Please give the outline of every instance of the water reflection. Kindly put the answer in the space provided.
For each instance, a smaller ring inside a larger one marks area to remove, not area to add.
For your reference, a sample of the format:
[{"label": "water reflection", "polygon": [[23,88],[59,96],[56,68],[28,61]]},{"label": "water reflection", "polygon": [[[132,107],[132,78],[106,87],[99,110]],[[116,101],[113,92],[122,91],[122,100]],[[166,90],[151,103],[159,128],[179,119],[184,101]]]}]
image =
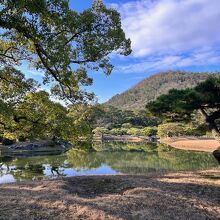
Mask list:
[{"label": "water reflection", "polygon": [[136,173],[145,174],[150,171],[158,171],[167,170],[171,171],[186,170],[191,170],[206,169],[212,167],[217,166],[217,162],[214,159],[211,154],[200,152],[184,151],[175,149],[159,144],[133,144],[111,143],[104,144],[97,144],[92,147],[97,151],[92,152],[85,150],[71,150],[65,154],[60,155],[42,156],[21,158],[5,157],[0,158],[0,183],[12,182],[16,181],[29,180],[51,179],[60,176],[94,175],[125,173],[131,174]]}]

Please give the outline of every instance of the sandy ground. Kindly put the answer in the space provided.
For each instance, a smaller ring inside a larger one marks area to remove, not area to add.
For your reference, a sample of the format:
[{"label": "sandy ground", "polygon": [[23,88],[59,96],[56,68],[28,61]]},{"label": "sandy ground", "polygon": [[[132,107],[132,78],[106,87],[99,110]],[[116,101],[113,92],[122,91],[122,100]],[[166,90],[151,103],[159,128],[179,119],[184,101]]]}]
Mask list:
[{"label": "sandy ground", "polygon": [[30,220],[35,219],[50,220],[89,219],[133,219],[137,220],[156,219],[193,219],[197,220],[214,219],[220,219],[220,167],[209,171],[168,173],[154,174],[150,174],[146,176],[135,175],[103,176],[87,176],[66,178],[48,181],[30,182],[0,185],[0,219],[22,220],[26,219]]},{"label": "sandy ground", "polygon": [[212,152],[218,148],[219,146],[220,148],[220,143],[217,141],[213,139],[205,139],[187,138],[163,138],[165,139],[161,139],[160,142],[163,143],[167,144],[175,148],[187,150],[201,151],[208,152]]}]

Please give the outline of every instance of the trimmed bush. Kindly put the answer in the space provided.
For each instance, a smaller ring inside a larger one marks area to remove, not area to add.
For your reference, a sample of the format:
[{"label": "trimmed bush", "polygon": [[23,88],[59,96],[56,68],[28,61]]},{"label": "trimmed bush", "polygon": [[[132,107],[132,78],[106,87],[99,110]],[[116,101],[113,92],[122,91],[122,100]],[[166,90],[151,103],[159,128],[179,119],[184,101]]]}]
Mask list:
[{"label": "trimmed bush", "polygon": [[47,142],[47,146],[50,147],[55,147],[56,145],[56,143],[54,141],[50,140]]},{"label": "trimmed bush", "polygon": [[2,140],[2,144],[5,145],[11,145],[15,143],[15,140],[10,139],[6,138],[3,138]]}]

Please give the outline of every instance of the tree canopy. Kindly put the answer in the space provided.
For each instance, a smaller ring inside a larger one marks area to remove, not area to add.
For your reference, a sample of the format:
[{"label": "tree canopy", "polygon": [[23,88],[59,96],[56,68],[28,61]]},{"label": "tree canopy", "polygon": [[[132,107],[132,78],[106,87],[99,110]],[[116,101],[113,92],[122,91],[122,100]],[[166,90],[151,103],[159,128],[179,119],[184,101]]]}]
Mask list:
[{"label": "tree canopy", "polygon": [[3,0],[0,4],[0,26],[1,30],[0,39],[0,67],[20,64],[24,61],[28,61],[32,67],[41,70],[45,73],[44,79],[44,83],[53,84],[51,89],[54,95],[61,97],[59,98],[67,99],[73,102],[90,100],[93,96],[80,88],[83,86],[90,85],[92,82],[87,73],[87,69],[97,70],[102,69],[106,74],[110,74],[113,68],[108,55],[112,52],[115,51],[123,55],[129,55],[131,51],[130,44],[130,39],[126,39],[125,34],[121,26],[120,14],[116,10],[106,8],[102,1],[95,0],[91,8],[79,13],[71,9],[67,0],[33,0],[29,1],[25,0],[16,1],[12,0]]},{"label": "tree canopy", "polygon": [[149,103],[146,107],[152,114],[174,122],[177,121],[190,121],[192,118],[195,111],[199,111],[203,116],[205,121],[209,126],[210,130],[212,130],[215,137],[219,140],[220,131],[218,124],[218,120],[220,117],[220,77],[209,77],[206,81],[202,82],[195,87],[190,89],[180,90],[175,90],[177,89],[170,90],[168,94],[160,96],[157,100]]},{"label": "tree canopy", "polygon": [[[107,8],[101,0],[95,0],[90,8],[80,13],[70,8],[68,0],[22,0],[18,1],[12,0],[4,0],[0,2],[0,119],[0,137],[11,139],[22,139],[22,140],[55,136],[59,138],[73,142],[82,139],[91,140],[92,129],[90,125],[93,119],[93,107],[86,105],[81,105],[77,102],[86,102],[93,99],[94,95],[82,89],[85,87],[92,84],[92,80],[87,73],[89,70],[96,71],[102,70],[105,74],[109,75],[113,68],[109,56],[113,51],[126,56],[131,54],[130,39],[126,39],[125,34],[121,26],[121,20],[120,15],[116,10]],[[17,66],[29,63],[29,67],[44,72],[43,83],[48,85],[51,90],[51,94],[46,91],[42,91],[39,83],[32,79],[27,79],[24,73],[18,70]],[[72,106],[64,106],[50,99],[52,94],[57,98],[70,101]]]},{"label": "tree canopy", "polygon": [[60,139],[76,142],[82,137],[88,141],[91,136],[92,130],[89,126],[89,122],[82,112],[70,107],[66,107],[50,99],[50,95],[45,91],[39,90],[37,82],[32,79],[26,79],[23,73],[11,67],[6,67],[0,71],[1,78],[0,83],[0,136],[12,140],[24,140],[41,139],[47,137],[52,137],[54,136]]}]

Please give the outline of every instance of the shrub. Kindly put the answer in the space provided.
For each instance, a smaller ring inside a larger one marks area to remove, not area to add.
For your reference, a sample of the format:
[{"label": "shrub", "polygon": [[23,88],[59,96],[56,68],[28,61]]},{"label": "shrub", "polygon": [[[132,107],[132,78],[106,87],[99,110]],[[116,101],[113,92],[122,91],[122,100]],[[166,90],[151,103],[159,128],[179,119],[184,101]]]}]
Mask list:
[{"label": "shrub", "polygon": [[11,145],[15,143],[15,140],[13,139],[9,139],[4,137],[2,140],[2,144],[5,145]]},{"label": "shrub", "polygon": [[140,135],[141,134],[140,129],[136,128],[132,128],[128,129],[127,133],[130,135]]},{"label": "shrub", "polygon": [[147,136],[153,136],[157,134],[157,128],[155,127],[144,127],[146,128],[142,128],[140,132],[142,134],[140,135]]},{"label": "shrub", "polygon": [[162,124],[158,126],[158,133],[157,133],[159,137],[163,137],[168,136],[172,137],[173,136],[181,136],[185,135],[192,136],[201,136],[206,135],[207,129],[208,131],[207,125],[204,124],[194,128],[190,125],[185,124],[181,123],[165,123],[167,124]]},{"label": "shrub", "polygon": [[132,127],[131,123],[124,123],[123,125],[122,123],[122,128],[124,128],[128,129]]},{"label": "shrub", "polygon": [[54,141],[50,140],[47,142],[47,146],[50,147],[55,147],[56,145],[56,143]]},{"label": "shrub", "polygon": [[110,134],[115,135],[124,135],[128,134],[128,130],[124,128],[115,128],[111,130],[110,129]]},{"label": "shrub", "polygon": [[109,132],[109,130],[103,127],[99,127],[95,128],[93,131],[92,130],[93,134],[97,135],[108,134]]},{"label": "shrub", "polygon": [[166,124],[162,124],[158,126],[157,136],[158,135],[160,137],[167,137],[178,136],[185,135],[187,134],[186,129],[184,125],[180,123],[164,123]]},{"label": "shrub", "polygon": [[18,140],[20,141],[18,142],[24,142],[28,139],[27,138],[23,136],[19,136]]}]

